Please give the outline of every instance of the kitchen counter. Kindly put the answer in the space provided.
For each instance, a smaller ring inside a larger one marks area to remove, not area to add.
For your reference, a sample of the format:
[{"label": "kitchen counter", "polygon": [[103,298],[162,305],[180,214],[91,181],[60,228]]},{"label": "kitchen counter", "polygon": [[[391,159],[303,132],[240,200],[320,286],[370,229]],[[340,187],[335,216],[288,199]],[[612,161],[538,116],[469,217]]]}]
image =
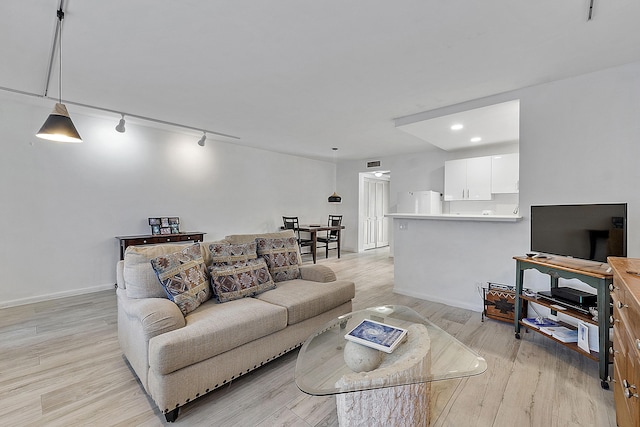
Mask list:
[{"label": "kitchen counter", "polygon": [[405,295],[480,312],[483,308],[483,300],[479,289],[488,282],[513,284],[515,274],[512,260],[513,254],[525,253],[528,249],[529,224],[516,215],[461,215],[447,214],[433,215],[400,213],[387,215],[393,221],[392,236],[394,263],[394,292]]},{"label": "kitchen counter", "polygon": [[517,215],[493,215],[471,214],[439,214],[435,215],[429,214],[398,213],[384,215],[386,217],[396,219],[406,219],[429,220],[443,220],[466,221],[477,221],[500,222],[517,222],[522,220],[522,217]]}]

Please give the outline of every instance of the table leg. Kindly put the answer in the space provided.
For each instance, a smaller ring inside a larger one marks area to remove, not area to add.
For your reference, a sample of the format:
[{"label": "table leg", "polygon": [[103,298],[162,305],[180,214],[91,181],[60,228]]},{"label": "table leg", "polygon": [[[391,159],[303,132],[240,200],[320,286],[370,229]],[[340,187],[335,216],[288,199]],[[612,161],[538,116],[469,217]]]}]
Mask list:
[{"label": "table leg", "polygon": [[317,240],[317,231],[311,231],[312,245],[312,251],[313,263],[316,264],[316,260]]},{"label": "table leg", "polygon": [[[341,239],[341,230],[337,230],[337,254],[338,260],[340,257]],[[328,247],[328,242],[327,245]]]},{"label": "table leg", "polygon": [[520,326],[519,321],[523,316],[522,300],[520,297],[523,289],[524,269],[522,264],[520,261],[516,261],[516,280],[515,301],[514,322],[515,334],[515,338],[520,340]]}]

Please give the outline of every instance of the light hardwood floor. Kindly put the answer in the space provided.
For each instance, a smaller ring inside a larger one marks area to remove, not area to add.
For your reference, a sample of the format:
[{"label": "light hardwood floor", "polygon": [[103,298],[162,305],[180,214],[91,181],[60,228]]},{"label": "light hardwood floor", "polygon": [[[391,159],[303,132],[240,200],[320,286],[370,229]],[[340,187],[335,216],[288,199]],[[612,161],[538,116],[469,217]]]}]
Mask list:
[{"label": "light hardwood floor", "polygon": [[[340,278],[356,282],[355,309],[384,304],[397,304],[411,307],[481,354],[488,361],[488,371],[482,375],[465,379],[441,381],[432,384],[432,426],[557,427],[574,426],[615,427],[615,413],[612,391],[601,390],[597,364],[535,333],[522,334],[522,340],[515,340],[512,325],[492,320],[482,321],[479,313],[404,296],[393,293],[393,262],[385,248],[359,254],[344,254],[340,260],[319,258],[319,263],[331,266]],[[0,310],[0,400],[3,426],[157,426],[165,424],[164,418],[147,396],[124,360],[117,341],[116,300],[114,290]],[[297,389],[293,381],[296,350],[235,381],[184,406],[175,426],[337,426],[335,398],[308,396]]]}]

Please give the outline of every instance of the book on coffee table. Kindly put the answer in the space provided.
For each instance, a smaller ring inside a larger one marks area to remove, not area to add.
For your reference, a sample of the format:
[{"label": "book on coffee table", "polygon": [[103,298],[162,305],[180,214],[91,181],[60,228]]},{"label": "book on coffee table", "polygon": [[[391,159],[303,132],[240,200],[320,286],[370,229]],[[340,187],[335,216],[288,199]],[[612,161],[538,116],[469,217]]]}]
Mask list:
[{"label": "book on coffee table", "polygon": [[406,329],[393,326],[367,319],[365,319],[345,335],[345,339],[363,345],[388,353],[391,353],[404,339],[407,333]]}]

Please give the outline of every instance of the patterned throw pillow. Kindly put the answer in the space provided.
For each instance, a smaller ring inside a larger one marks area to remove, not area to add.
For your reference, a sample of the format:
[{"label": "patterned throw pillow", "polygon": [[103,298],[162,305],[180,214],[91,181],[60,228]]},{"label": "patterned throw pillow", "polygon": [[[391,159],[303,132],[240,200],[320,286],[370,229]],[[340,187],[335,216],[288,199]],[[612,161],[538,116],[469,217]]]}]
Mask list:
[{"label": "patterned throw pillow", "polygon": [[299,271],[298,256],[299,249],[297,241],[295,237],[290,237],[286,238],[256,238],[258,255],[264,259],[275,282],[297,279],[300,275]]},{"label": "patterned throw pillow", "polygon": [[256,242],[241,244],[217,243],[213,243],[208,246],[212,257],[213,264],[224,265],[233,265],[237,263],[244,263],[247,261],[257,259]]},{"label": "patterned throw pillow", "polygon": [[206,267],[202,256],[200,244],[196,243],[180,251],[151,259],[151,264],[169,299],[176,303],[184,316],[196,309],[199,305],[208,300],[211,296]]},{"label": "patterned throw pillow", "polygon": [[227,265],[221,264],[217,265],[213,264],[209,269],[214,296],[221,303],[245,297],[253,296],[276,287],[276,285],[272,279],[264,259],[254,259],[243,263],[239,262],[232,265]]}]

